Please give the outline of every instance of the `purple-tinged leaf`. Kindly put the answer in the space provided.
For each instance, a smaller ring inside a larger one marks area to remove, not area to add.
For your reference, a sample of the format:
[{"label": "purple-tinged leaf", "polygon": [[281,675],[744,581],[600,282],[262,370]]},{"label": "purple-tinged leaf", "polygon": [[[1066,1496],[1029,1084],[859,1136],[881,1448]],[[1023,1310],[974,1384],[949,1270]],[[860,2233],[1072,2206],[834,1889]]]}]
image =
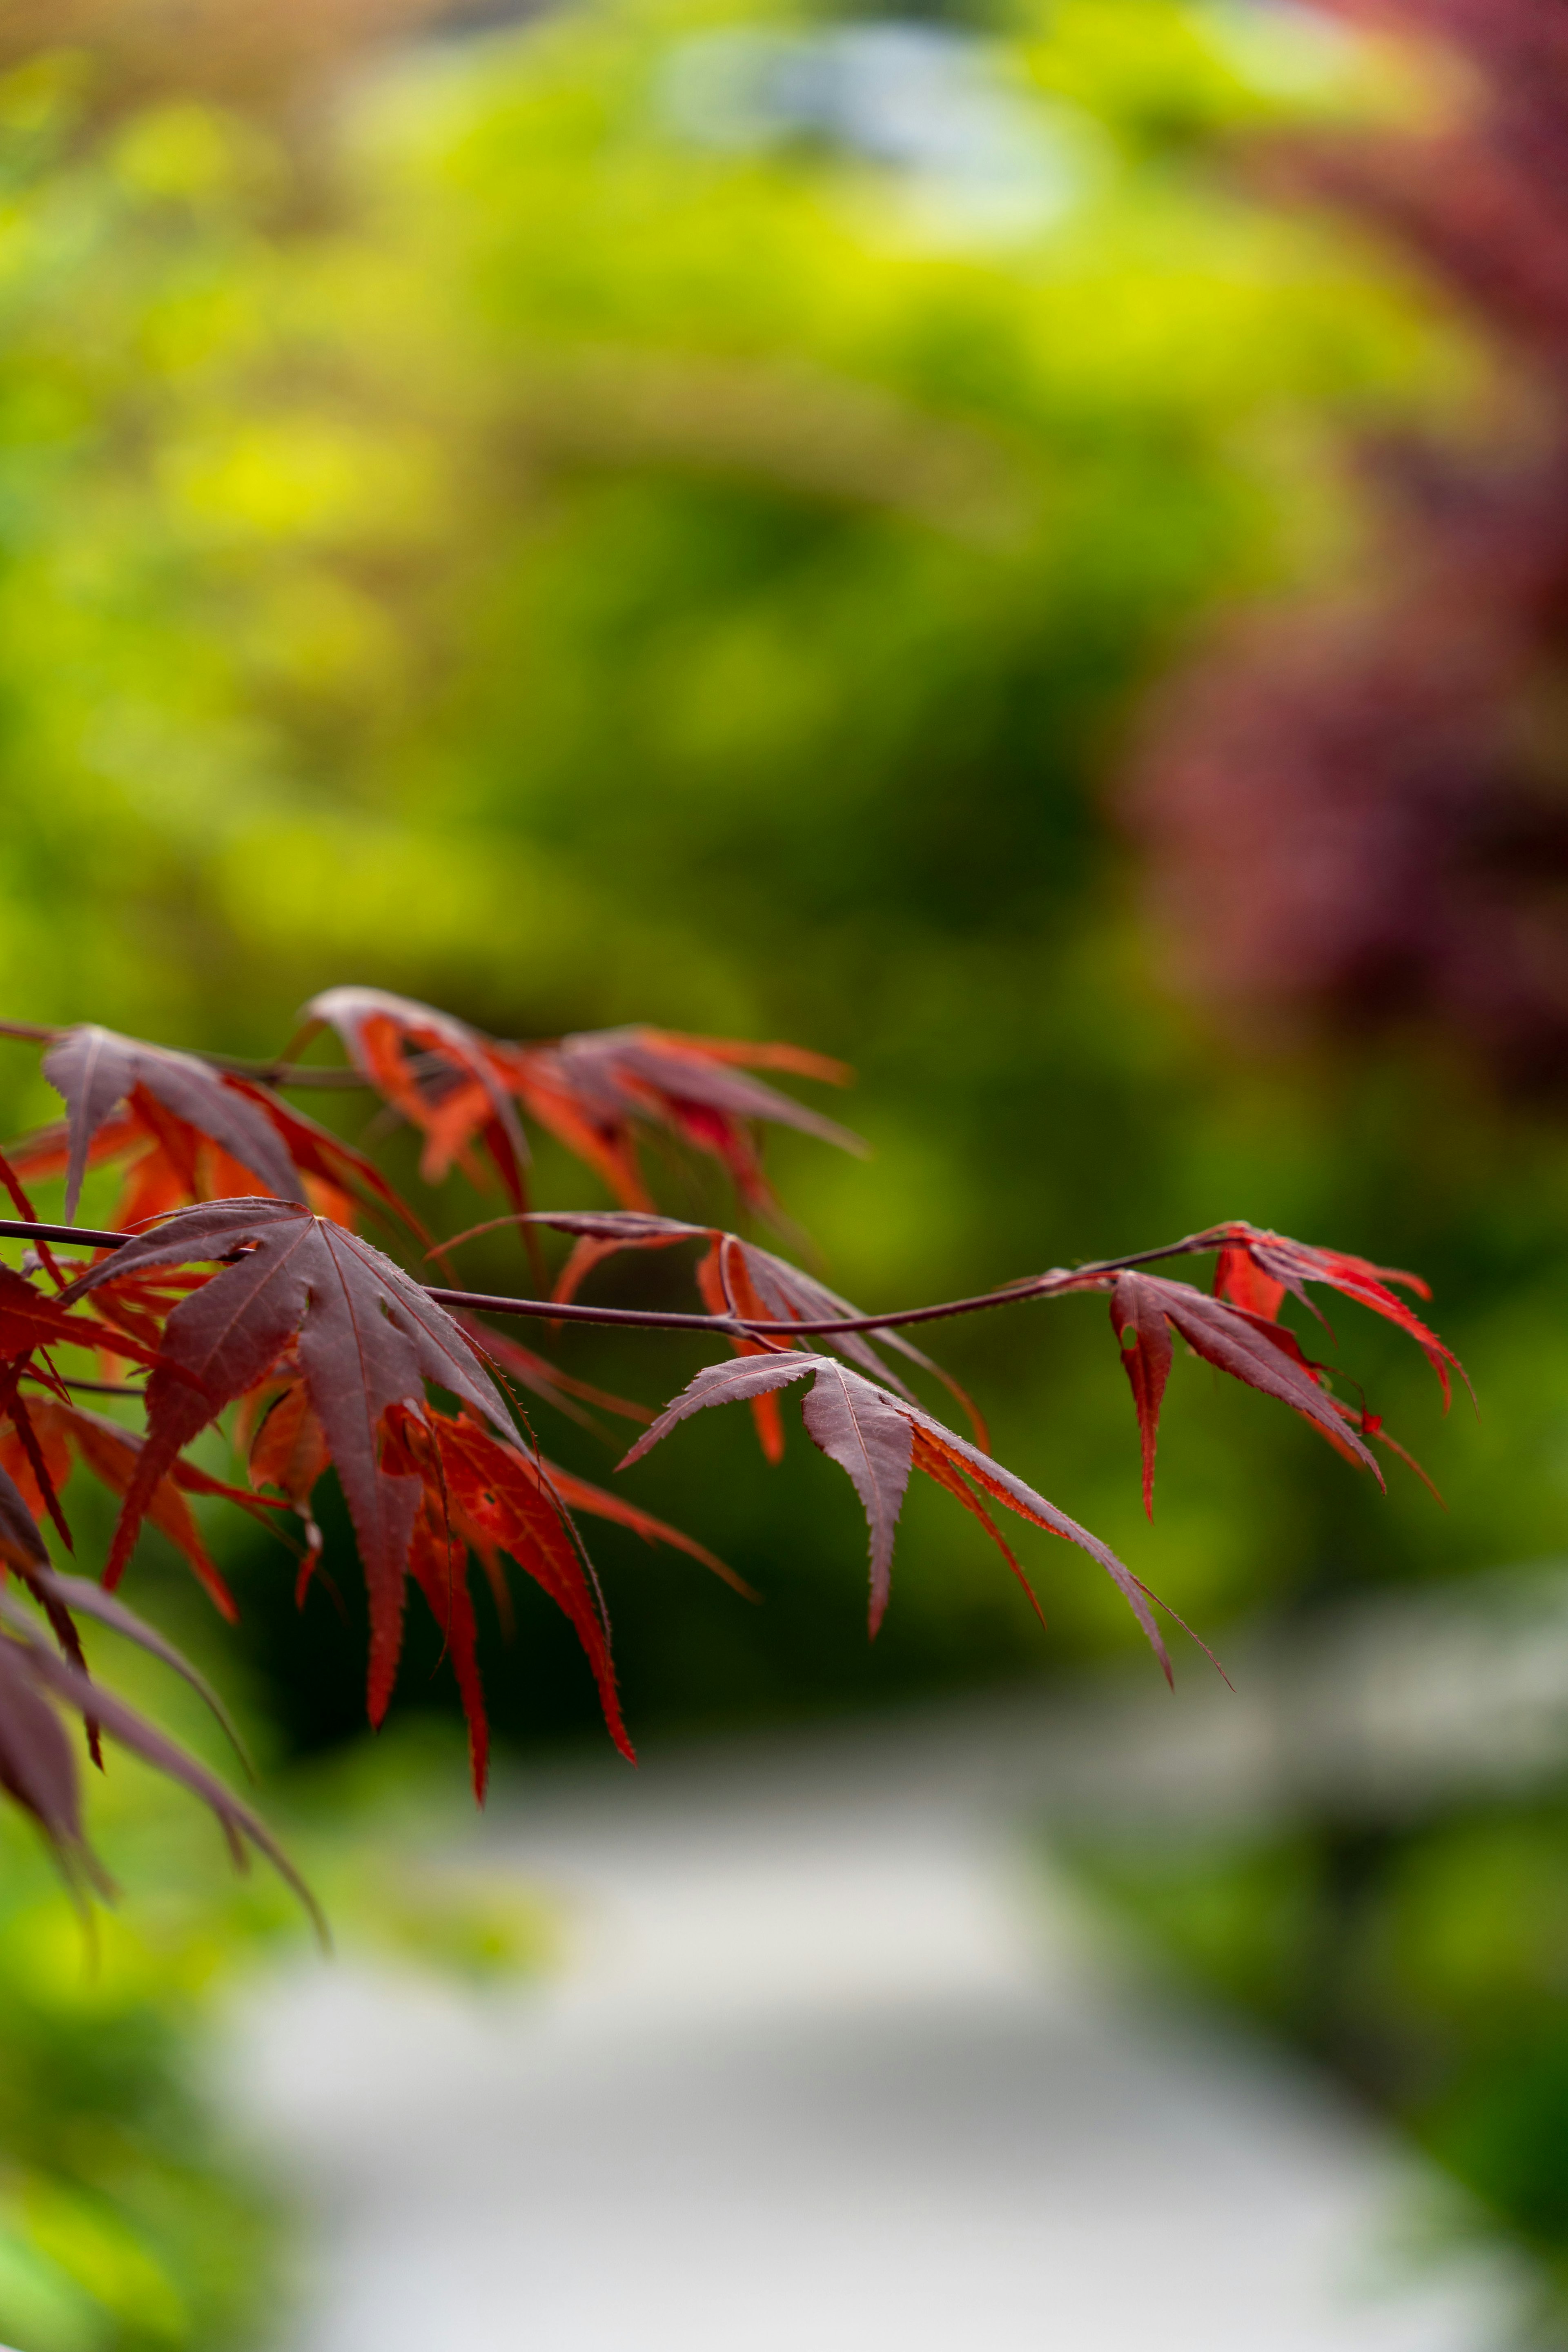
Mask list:
[{"label": "purple-tinged leaf", "polygon": [[1342,1451],[1371,1470],[1381,1486],[1385,1483],[1374,1456],[1346,1422],[1289,1328],[1168,1277],[1141,1274],[1118,1276],[1118,1290],[1125,1297],[1124,1285],[1138,1285],[1141,1317],[1163,1316],[1197,1354],[1239,1381],[1290,1406]]},{"label": "purple-tinged leaf", "polygon": [[[243,1742],[229,1713],[209,1682],[172,1643],[100,1584],[88,1579],[59,1572],[47,1566],[28,1572],[25,1581],[42,1601],[91,1618],[141,1647],[184,1680],[208,1707],[248,1771],[251,1768]],[[7,1615],[21,1632],[32,1630],[17,1612]]]},{"label": "purple-tinged leaf", "polygon": [[510,1440],[514,1426],[474,1344],[447,1313],[393,1262],[347,1229],[296,1207],[260,1199],[226,1202],[180,1212],[78,1279],[69,1298],[157,1265],[233,1259],[168,1315],[160,1365],[147,1384],[148,1430],[105,1572],[111,1584],[122,1570],[142,1516],[174,1454],[228,1403],[261,1381],[291,1346],[334,1462],[356,1532],[371,1603],[370,1713],[379,1723],[390,1696],[400,1651],[405,1571],[421,1485],[416,1477],[386,1471],[381,1462],[384,1418],[394,1404],[423,1414],[425,1380],[435,1380]]},{"label": "purple-tinged leaf", "polygon": [[821,1368],[830,1360],[791,1351],[774,1356],[753,1356],[702,1368],[689,1385],[657,1418],[616,1466],[623,1470],[645,1455],[677,1424],[703,1408],[744,1400],[777,1390]]},{"label": "purple-tinged leaf", "polygon": [[823,1362],[802,1407],[805,1426],[817,1446],[847,1473],[865,1507],[870,1532],[870,1584],[869,1631],[874,1637],[881,1623],[889,1593],[892,1553],[897,1525],[910,1472],[913,1439],[910,1417],[881,1389],[838,1365]]},{"label": "purple-tinged leaf", "polygon": [[[38,1690],[34,1652],[16,1640],[0,1638],[0,1787],[34,1817],[68,1869],[91,1864],[83,1834],[79,1779],[75,1757],[60,1719]],[[97,1716],[95,1685],[86,1685],[93,1702],[90,1712]]]},{"label": "purple-tinged leaf", "polygon": [[51,1559],[34,1517],[18,1488],[7,1473],[0,1469],[0,1559],[24,1575],[31,1577],[52,1570]]},{"label": "purple-tinged leaf", "polygon": [[[917,1406],[897,1399],[830,1358],[794,1352],[752,1357],[703,1368],[616,1465],[623,1469],[645,1454],[676,1424],[708,1406],[748,1400],[806,1377],[829,1375],[864,1426],[879,1429],[883,1414],[902,1419],[984,1493],[1038,1527],[1075,1545],[1097,1561],[1122,1592],[1170,1681],[1171,1664],[1150,1604],[1148,1589],[1103,1542],[1006,1468]],[[903,1493],[895,1453],[879,1437],[884,1450],[877,1456],[867,1447],[858,1464],[872,1535],[874,1614],[879,1538],[898,1515],[891,1506]],[[832,1405],[825,1402],[820,1423],[832,1445],[813,1431],[817,1442],[847,1469],[846,1456],[858,1442]]]},{"label": "purple-tinged leaf", "polygon": [[304,1193],[304,1182],[276,1128],[248,1093],[227,1086],[220,1074],[195,1057],[125,1037],[90,1024],[68,1032],[43,1058],[44,1076],[66,1101],[70,1133],[65,1210],[67,1223],[74,1220],[92,1139],[118,1105],[140,1085],[163,1108],[216,1143],[280,1200],[297,1199]]},{"label": "purple-tinged leaf", "polygon": [[[0,1640],[0,1660],[13,1683],[25,1675],[34,1685],[100,1726],[122,1745],[199,1798],[217,1818],[237,1864],[244,1867],[246,1841],[265,1855],[301,1900],[325,1940],[325,1925],[312,1894],[264,1823],[211,1771],[110,1691],[28,1636]],[[69,1816],[68,1836],[80,1844],[79,1811]],[[45,1790],[57,1802],[61,1792],[57,1776],[51,1774]],[[0,1707],[9,1702],[10,1689],[0,1695]]]}]

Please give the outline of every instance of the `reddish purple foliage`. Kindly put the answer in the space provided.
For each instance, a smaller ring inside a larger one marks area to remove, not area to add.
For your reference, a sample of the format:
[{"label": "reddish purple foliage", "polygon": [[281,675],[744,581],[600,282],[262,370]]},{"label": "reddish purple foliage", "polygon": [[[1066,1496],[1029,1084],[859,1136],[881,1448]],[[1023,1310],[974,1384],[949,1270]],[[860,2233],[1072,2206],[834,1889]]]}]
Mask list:
[{"label": "reddish purple foliage", "polygon": [[1298,137],[1263,160],[1266,184],[1352,210],[1402,248],[1492,335],[1532,424],[1487,459],[1405,444],[1366,446],[1360,458],[1381,531],[1375,575],[1340,599],[1244,618],[1164,697],[1130,803],[1132,823],[1153,856],[1156,894],[1187,983],[1256,1017],[1313,1022],[1351,1032],[1415,1017],[1462,1038],[1504,1085],[1561,1088],[1568,1079],[1568,717],[1560,685],[1568,647],[1568,16],[1555,0],[1339,0],[1344,16],[1442,37],[1462,58],[1464,102],[1430,135]]}]

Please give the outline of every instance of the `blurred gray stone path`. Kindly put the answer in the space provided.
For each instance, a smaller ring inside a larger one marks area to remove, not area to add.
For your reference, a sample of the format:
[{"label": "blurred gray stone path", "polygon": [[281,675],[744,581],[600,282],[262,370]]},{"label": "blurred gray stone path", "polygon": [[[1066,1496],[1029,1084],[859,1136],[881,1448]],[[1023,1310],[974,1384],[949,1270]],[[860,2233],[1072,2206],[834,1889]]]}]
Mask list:
[{"label": "blurred gray stone path", "polygon": [[285,2352],[1502,2352],[1509,2291],[1502,2269],[1480,2260],[1428,2270],[1397,2246],[1430,2184],[1324,2090],[1244,2042],[1140,1995],[1013,1827],[1021,1767],[1051,1777],[1036,1702],[854,1733],[821,1733],[621,1767],[521,1777],[497,1803],[473,1853],[552,1892],[567,1924],[560,1969],[525,1990],[479,1995],[346,1963],[310,1965],[257,1997],[238,2044],[242,2092],[318,2212],[320,2274],[313,2310]]}]

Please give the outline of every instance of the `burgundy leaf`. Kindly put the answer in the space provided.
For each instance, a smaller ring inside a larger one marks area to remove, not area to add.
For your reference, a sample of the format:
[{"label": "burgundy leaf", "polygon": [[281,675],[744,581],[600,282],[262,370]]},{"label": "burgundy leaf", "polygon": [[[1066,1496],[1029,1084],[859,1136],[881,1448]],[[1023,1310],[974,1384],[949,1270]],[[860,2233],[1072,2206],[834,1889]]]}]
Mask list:
[{"label": "burgundy leaf", "polygon": [[776,1355],[751,1357],[702,1368],[628,1451],[616,1466],[623,1470],[642,1457],[677,1424],[700,1410],[768,1393],[805,1377],[829,1360],[792,1351]]},{"label": "burgundy leaf", "polygon": [[216,1142],[279,1199],[296,1199],[303,1193],[303,1180],[265,1108],[245,1089],[230,1087],[219,1074],[195,1057],[125,1037],[90,1024],[68,1032],[44,1056],[44,1074],[67,1104],[69,1131],[65,1220],[74,1220],[91,1140],[117,1107],[139,1087],[177,1118]]},{"label": "burgundy leaf", "polygon": [[1352,1431],[1302,1353],[1295,1334],[1284,1326],[1207,1295],[1184,1283],[1147,1274],[1119,1276],[1118,1291],[1125,1297],[1124,1285],[1137,1285],[1141,1323],[1162,1315],[1201,1357],[1245,1383],[1290,1406],[1384,1484],[1380,1467],[1365,1444]]},{"label": "burgundy leaf", "polygon": [[[325,1938],[325,1927],[313,1895],[264,1823],[216,1776],[111,1692],[29,1637],[0,1640],[0,1655],[10,1676],[22,1670],[34,1685],[100,1726],[127,1748],[198,1797],[216,1816],[237,1864],[244,1864],[246,1840],[265,1854],[305,1906]],[[70,1817],[67,1833],[80,1846],[79,1813]],[[9,1689],[0,1698],[0,1709],[9,1702]]]},{"label": "burgundy leaf", "polygon": [[[426,1174],[437,1178],[475,1131],[482,1129],[509,1195],[520,1210],[524,1202],[523,1171],[529,1160],[528,1145],[505,1080],[498,1072],[495,1043],[451,1015],[420,1003],[373,988],[349,986],[331,989],[314,997],[301,1011],[308,1033],[323,1024],[334,1028],[354,1065],[389,1103],[423,1131],[426,1139]],[[437,1056],[458,1082],[458,1099],[447,1108],[443,1090],[414,1072],[405,1055],[405,1046]],[[479,1106],[477,1118],[467,1104],[477,1092]]]},{"label": "burgundy leaf", "polygon": [[[84,1843],[77,1761],[59,1717],[39,1692],[33,1654],[19,1641],[0,1637],[0,1787],[32,1814],[68,1870],[92,1864]],[[96,1713],[97,1686],[88,1685]]]},{"label": "burgundy leaf", "polygon": [[226,1257],[235,1260],[172,1310],[165,1326],[163,1358],[147,1386],[148,1433],[110,1553],[105,1581],[117,1580],[158,1480],[182,1448],[232,1400],[257,1385],[291,1346],[334,1462],[358,1538],[371,1603],[370,1714],[379,1723],[389,1700],[400,1652],[405,1577],[420,1486],[418,1478],[382,1469],[383,1418],[394,1404],[423,1412],[425,1380],[436,1381],[510,1437],[513,1424],[477,1351],[459,1326],[394,1263],[347,1229],[286,1203],[250,1199],[185,1210],[91,1269],[64,1295],[68,1298],[154,1266]]},{"label": "burgundy leaf", "polygon": [[[47,1566],[27,1572],[25,1581],[41,1601],[73,1613],[89,1616],[128,1639],[181,1676],[202,1698],[248,1769],[243,1742],[229,1713],[209,1682],[165,1637],[99,1584],[88,1579],[60,1573]],[[30,1632],[28,1625],[12,1610],[7,1616],[18,1631]],[[73,1663],[86,1672],[79,1652],[70,1653]],[[0,1610],[8,1607],[1,1599]]]},{"label": "burgundy leaf", "polygon": [[[897,1400],[830,1359],[791,1352],[773,1357],[753,1357],[703,1368],[623,1458],[621,1469],[640,1458],[679,1423],[705,1407],[739,1401],[779,1389],[809,1374],[829,1374],[842,1385],[859,1411],[872,1420],[885,1413],[900,1416],[983,1491],[1033,1524],[1078,1546],[1100,1565],[1124,1595],[1170,1681],[1171,1664],[1152,1611],[1147,1589],[1105,1544],[985,1453],[948,1429],[918,1406]],[[880,1479],[879,1507],[884,1517],[891,1496],[887,1475]],[[879,1525],[868,1504],[875,1563]],[[842,1431],[825,1410],[824,1423],[837,1439]],[[889,1456],[889,1475],[897,1475]]]},{"label": "burgundy leaf", "polygon": [[50,1558],[34,1517],[14,1480],[0,1468],[0,1559],[27,1576],[52,1570]]}]

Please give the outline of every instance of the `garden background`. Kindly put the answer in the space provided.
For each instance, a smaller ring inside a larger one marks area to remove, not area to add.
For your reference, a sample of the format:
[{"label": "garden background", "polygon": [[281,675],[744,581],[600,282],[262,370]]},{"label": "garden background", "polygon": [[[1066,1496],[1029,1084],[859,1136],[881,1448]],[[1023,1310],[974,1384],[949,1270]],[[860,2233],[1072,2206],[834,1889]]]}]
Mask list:
[{"label": "garden background", "polygon": [[[1286,1417],[1197,1373],[1173,1387],[1154,1527],[1141,1517],[1134,1424],[1096,1305],[955,1327],[942,1359],[985,1402],[997,1449],[1111,1543],[1205,1635],[1560,1553],[1568,1499],[1568,1059],[1560,807],[1568,732],[1554,647],[1560,352],[1550,254],[1522,293],[1480,158],[1547,7],[1342,9],[1103,0],[872,19],[650,0],[521,17],[395,0],[267,12],[76,0],[0,26],[0,1013],[24,1023],[95,1019],[176,1045],[269,1055],[312,991],[353,978],[528,1037],[626,1022],[804,1044],[856,1066],[842,1114],[873,1147],[869,1163],[776,1135],[768,1167],[834,1286],[870,1306],[937,1298],[1238,1215],[1424,1272],[1484,1407],[1441,1425],[1427,1369],[1373,1328],[1353,1335],[1377,1409],[1436,1475],[1447,1509],[1396,1467],[1384,1499]],[[1096,1867],[1202,1971],[1414,2124],[1507,2226],[1552,2260],[1568,2252],[1568,1816],[1553,1790],[1387,1824],[1301,1821],[1267,1848]],[[983,1542],[911,1501],[888,1624],[868,1650],[853,1509],[804,1445],[772,1473],[719,1427],[644,1473],[638,1497],[710,1543],[763,1592],[760,1609],[610,1531],[599,1545],[633,1731],[709,1729],[1068,1675],[1130,1638],[1110,1589],[1053,1562],[1045,1636]],[[244,1623],[206,1629],[147,1538],[142,1597],[245,1701],[279,1774],[357,1736],[364,1627],[321,1591],[296,1614],[289,1564],[249,1529],[222,1531]],[[134,2227],[180,2289],[171,2305],[37,2219],[47,2171],[114,2201],[41,2126],[42,2083],[0,2130],[30,2154],[8,2241],[38,2348],[235,2340],[144,2210]],[[523,1598],[513,1643],[486,1633],[493,1719],[518,1744],[594,1738],[593,1686],[563,1624]],[[561,1339],[561,1360],[614,1388],[661,1399],[687,1359]],[[0,1066],[6,1133],[58,1108],[19,1045]],[[727,1215],[719,1181],[671,1159],[654,1184],[674,1214]],[[411,1645],[400,1707],[450,1711],[435,1631]],[[465,1252],[466,1281],[513,1286],[524,1261],[505,1234]],[[537,1197],[586,1203],[592,1183],[544,1144]],[[1292,1968],[1305,1934],[1334,1946],[1331,1998]],[[454,1177],[441,1214],[452,1231],[500,1207]],[[551,1431],[561,1457],[593,1476],[609,1461],[591,1434]],[[605,1284],[682,1304],[660,1262]],[[1293,919],[1317,946],[1268,958]],[[1368,151],[1408,159],[1369,186]]]}]

